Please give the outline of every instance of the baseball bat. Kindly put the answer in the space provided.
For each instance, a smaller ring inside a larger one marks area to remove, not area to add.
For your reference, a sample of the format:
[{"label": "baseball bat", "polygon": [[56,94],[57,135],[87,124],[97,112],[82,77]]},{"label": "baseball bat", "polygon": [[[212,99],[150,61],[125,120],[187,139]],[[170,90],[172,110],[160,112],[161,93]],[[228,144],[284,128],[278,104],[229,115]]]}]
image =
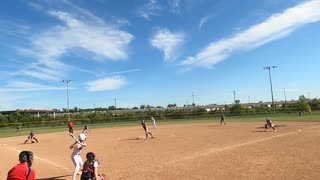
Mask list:
[{"label": "baseball bat", "polygon": [[69,133],[72,138],[77,142],[80,143],[80,141],[71,133]]}]

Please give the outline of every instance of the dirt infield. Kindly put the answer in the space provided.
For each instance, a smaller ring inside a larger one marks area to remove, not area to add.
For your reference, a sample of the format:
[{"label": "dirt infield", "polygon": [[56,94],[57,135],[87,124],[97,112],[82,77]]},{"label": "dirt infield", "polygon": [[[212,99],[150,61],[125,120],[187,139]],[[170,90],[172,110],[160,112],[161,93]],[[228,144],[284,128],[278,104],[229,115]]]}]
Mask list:
[{"label": "dirt infield", "polygon": [[[276,122],[278,132],[264,132],[263,122],[233,122],[223,126],[213,123],[169,124],[159,125],[157,129],[148,128],[157,138],[144,140],[144,133],[141,126],[116,128],[94,129],[88,134],[87,146],[82,154],[83,159],[87,151],[94,151],[101,161],[100,172],[105,172],[110,179],[134,179],[138,180],[145,179],[161,179],[165,180],[190,179],[207,179],[228,180],[241,179],[245,180],[274,179],[282,180],[287,179],[320,179],[320,123],[292,122]],[[36,135],[40,143],[30,144],[22,144],[27,137],[0,138],[1,167],[0,172],[0,179],[5,179],[7,171],[18,162],[18,155],[21,150],[32,150],[35,154],[34,167],[37,173],[37,180],[54,180],[71,179],[73,167],[70,157],[71,151],[68,147],[73,143],[73,139],[68,135],[67,128],[65,132]]]}]

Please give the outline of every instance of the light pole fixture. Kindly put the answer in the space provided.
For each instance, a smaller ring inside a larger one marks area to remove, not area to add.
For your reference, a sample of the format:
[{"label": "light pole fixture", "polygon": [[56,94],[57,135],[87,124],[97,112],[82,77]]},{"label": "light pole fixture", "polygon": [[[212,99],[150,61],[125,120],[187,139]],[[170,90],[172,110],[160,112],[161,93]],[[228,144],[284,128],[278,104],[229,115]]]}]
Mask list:
[{"label": "light pole fixture", "polygon": [[67,104],[68,118],[68,122],[70,122],[70,117],[69,102],[69,83],[72,81],[70,80],[62,80],[63,83],[64,81],[67,85]]},{"label": "light pole fixture", "polygon": [[269,73],[270,85],[271,90],[272,104],[274,111],[275,114],[275,107],[274,102],[273,91],[272,84],[271,71],[270,70],[274,68],[277,68],[277,66],[266,66],[268,67],[264,67],[263,69],[267,69]]}]

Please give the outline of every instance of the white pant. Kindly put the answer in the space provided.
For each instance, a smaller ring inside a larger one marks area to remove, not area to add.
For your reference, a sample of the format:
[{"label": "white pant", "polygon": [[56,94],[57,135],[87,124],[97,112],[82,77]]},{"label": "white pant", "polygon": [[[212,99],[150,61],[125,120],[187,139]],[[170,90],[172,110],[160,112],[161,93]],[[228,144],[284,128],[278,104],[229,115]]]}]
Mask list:
[{"label": "white pant", "polygon": [[75,167],[75,168],[74,172],[73,177],[72,179],[75,180],[76,176],[78,172],[81,168],[83,165],[83,161],[80,155],[74,155],[72,156],[71,157],[72,161]]},{"label": "white pant", "polygon": [[83,161],[80,155],[75,155],[71,157],[74,165],[76,168],[79,167],[79,170],[82,166],[83,164]]}]

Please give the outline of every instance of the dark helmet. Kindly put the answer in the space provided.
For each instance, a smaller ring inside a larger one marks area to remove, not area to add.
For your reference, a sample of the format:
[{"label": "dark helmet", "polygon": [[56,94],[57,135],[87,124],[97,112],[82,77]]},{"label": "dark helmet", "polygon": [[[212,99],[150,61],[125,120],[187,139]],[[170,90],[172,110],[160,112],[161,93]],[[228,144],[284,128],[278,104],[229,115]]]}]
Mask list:
[{"label": "dark helmet", "polygon": [[29,151],[22,151],[19,155],[19,161],[22,162],[27,162],[29,166],[32,166],[33,158],[33,152]]},{"label": "dark helmet", "polygon": [[92,152],[88,152],[86,155],[87,160],[91,161],[95,160],[95,154]]}]

